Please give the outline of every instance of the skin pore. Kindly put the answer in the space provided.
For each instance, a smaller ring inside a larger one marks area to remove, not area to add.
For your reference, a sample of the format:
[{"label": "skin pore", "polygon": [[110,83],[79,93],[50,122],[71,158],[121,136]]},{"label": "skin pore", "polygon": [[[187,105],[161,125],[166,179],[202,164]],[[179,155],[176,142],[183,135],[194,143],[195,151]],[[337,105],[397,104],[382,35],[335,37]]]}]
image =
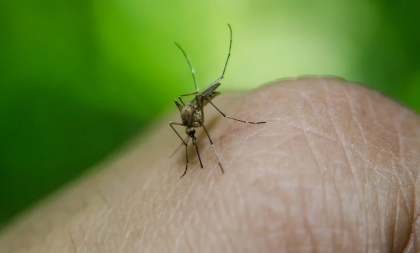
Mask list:
[{"label": "skin pore", "polygon": [[185,148],[178,151],[171,159],[167,159],[181,142],[166,122],[179,120],[178,113],[157,122],[123,151],[99,165],[91,172],[21,216],[0,234],[0,252],[222,252],[420,252],[420,179],[420,119],[419,115],[380,94],[359,85],[332,78],[301,78],[296,80],[286,80],[263,86],[245,95],[230,97],[222,95],[213,101],[226,114],[240,119],[255,121],[264,120],[267,124],[251,125],[224,118],[211,106],[205,107],[206,125],[224,169],[222,173],[203,129],[198,128],[196,134],[204,169],[201,169],[193,145],[189,147],[189,170],[183,178],[179,178],[185,167]]}]

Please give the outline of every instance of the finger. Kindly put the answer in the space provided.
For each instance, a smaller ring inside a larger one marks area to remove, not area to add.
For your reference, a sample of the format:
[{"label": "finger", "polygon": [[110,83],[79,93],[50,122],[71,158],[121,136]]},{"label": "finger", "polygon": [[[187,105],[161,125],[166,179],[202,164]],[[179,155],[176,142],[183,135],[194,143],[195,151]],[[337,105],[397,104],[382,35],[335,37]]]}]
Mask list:
[{"label": "finger", "polygon": [[[216,220],[221,224],[230,224],[223,227],[227,234],[237,234],[243,226],[256,233],[246,233],[241,237],[235,236],[236,249],[251,248],[255,251],[270,248],[274,251],[295,249],[300,252],[306,249],[339,252],[401,251],[411,247],[414,251],[419,243],[416,234],[418,211],[418,192],[419,184],[417,178],[419,166],[419,131],[420,123],[418,115],[379,94],[357,85],[326,79],[301,79],[263,88],[231,103],[226,113],[245,120],[268,120],[265,128],[242,125],[231,121],[217,121],[211,131],[212,135],[219,136],[216,141],[227,175],[218,180],[223,180],[215,190],[204,188],[207,194],[201,198],[209,200],[198,208],[197,213],[212,213],[211,224]],[[213,177],[203,172],[196,172],[201,188]],[[212,159],[209,149],[202,160]],[[217,166],[213,159],[213,168],[217,171]],[[203,238],[202,244],[210,247]]]}]

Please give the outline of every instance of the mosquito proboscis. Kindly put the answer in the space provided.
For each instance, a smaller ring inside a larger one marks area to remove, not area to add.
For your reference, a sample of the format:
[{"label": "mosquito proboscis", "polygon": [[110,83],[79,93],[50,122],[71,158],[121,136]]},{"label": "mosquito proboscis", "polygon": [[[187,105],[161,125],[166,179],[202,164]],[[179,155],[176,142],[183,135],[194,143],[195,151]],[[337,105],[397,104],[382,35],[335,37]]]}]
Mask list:
[{"label": "mosquito proboscis", "polygon": [[[188,143],[191,138],[192,142],[196,149],[201,168],[203,167],[195,135],[196,129],[202,126],[209,140],[223,174],[224,170],[215,149],[214,144],[207,130],[204,125],[204,113],[203,108],[210,103],[223,117],[235,120],[243,123],[256,124],[262,124],[267,122],[254,122],[242,120],[228,116],[215,106],[212,101],[217,96],[221,94],[215,90],[221,85],[220,81],[223,79],[231,53],[232,39],[232,27],[228,24],[230,35],[229,52],[223,70],[222,75],[204,89],[200,90],[198,88],[194,69],[188,56],[179,44],[175,43],[182,52],[188,62],[193,78],[196,90],[196,92],[178,96],[179,103],[176,99],[174,101],[179,110],[181,115],[182,123],[174,122],[170,122],[169,124],[181,140],[181,144],[175,152],[183,145],[186,147],[186,166],[184,172],[180,178],[181,178],[186,174],[188,167]],[[186,127],[186,132],[187,136],[184,140],[174,127],[174,125],[177,125]],[[181,98],[187,96],[196,96],[192,101],[184,103],[183,99]]]}]

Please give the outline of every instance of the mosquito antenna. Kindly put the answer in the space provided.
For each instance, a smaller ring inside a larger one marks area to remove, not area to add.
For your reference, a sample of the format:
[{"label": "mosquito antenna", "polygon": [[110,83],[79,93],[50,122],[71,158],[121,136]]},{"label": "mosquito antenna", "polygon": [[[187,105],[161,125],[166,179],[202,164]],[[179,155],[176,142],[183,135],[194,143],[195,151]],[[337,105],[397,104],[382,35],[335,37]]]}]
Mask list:
[{"label": "mosquito antenna", "polygon": [[231,24],[227,24],[230,30],[230,39],[229,50],[227,58],[223,71],[221,78],[221,80],[224,76],[224,75],[228,62],[229,59],[231,54],[232,38],[233,34],[232,29],[230,25]]},{"label": "mosquito antenna", "polygon": [[227,66],[231,53],[232,39],[233,34],[232,29],[230,25],[231,24],[227,24],[230,30],[230,39],[229,50],[226,62],[225,61],[225,65],[221,76],[216,80],[211,84],[213,84],[219,82],[220,80],[224,78],[224,76]]},{"label": "mosquito antenna", "polygon": [[188,62],[190,69],[192,73],[193,78],[195,86],[197,92],[199,92],[199,90],[197,84],[195,75],[195,71],[193,67],[189,58],[185,52],[179,44],[175,42],[176,46],[178,46],[178,47],[182,52]]},{"label": "mosquito antenna", "polygon": [[179,146],[173,153],[169,158],[170,160],[172,156],[179,150],[182,145],[185,145],[184,142],[188,144],[189,138],[189,136],[187,136],[184,140]]}]

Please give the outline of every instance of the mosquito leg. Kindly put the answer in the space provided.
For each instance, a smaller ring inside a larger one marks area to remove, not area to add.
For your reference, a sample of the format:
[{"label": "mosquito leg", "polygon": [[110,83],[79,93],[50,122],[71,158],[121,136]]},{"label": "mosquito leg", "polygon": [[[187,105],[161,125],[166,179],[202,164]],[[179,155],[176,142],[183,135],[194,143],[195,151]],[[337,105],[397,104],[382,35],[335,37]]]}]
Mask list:
[{"label": "mosquito leg", "polygon": [[178,97],[190,96],[198,94],[198,92],[193,92],[195,93],[192,93],[181,95]]},{"label": "mosquito leg", "polygon": [[[179,110],[180,112],[182,108],[182,107],[179,103],[178,101],[174,100],[175,103]],[[182,101],[181,99],[182,104],[184,104]]]},{"label": "mosquito leg", "polygon": [[246,121],[234,118],[226,115],[219,109],[209,100],[207,100],[211,105],[221,113],[223,117],[235,120],[240,122],[252,124],[262,124],[267,122],[256,122]]},{"label": "mosquito leg", "polygon": [[195,95],[195,96],[199,93],[197,92],[194,93],[186,94],[178,96],[178,98],[183,105],[185,104],[183,100],[182,101],[182,97],[188,96],[192,96]]},{"label": "mosquito leg", "polygon": [[228,23],[228,26],[230,30],[230,41],[229,50],[226,62],[225,61],[225,65],[221,76],[216,80],[211,84],[213,84],[218,82],[222,79],[223,79],[227,66],[231,53],[232,39],[232,30],[230,25]]},{"label": "mosquito leg", "polygon": [[181,178],[186,174],[188,167],[188,147],[186,144],[186,165],[184,173],[182,174],[180,178]]},{"label": "mosquito leg", "polygon": [[222,166],[219,160],[219,158],[215,150],[214,144],[213,143],[204,125],[203,124],[203,129],[204,129],[206,134],[208,137],[212,147],[215,155],[216,157],[220,167],[222,171],[223,174],[224,172],[224,171]]},{"label": "mosquito leg", "polygon": [[186,139],[185,139],[183,143],[182,141],[181,143],[178,147],[172,154],[169,158],[170,159],[179,149],[182,145],[186,146],[185,145],[184,142],[186,143],[190,142],[189,141],[189,137],[188,135]]},{"label": "mosquito leg", "polygon": [[177,125],[184,126],[182,123],[172,122],[169,123],[169,124],[171,127],[179,137],[181,139],[185,146],[187,146],[187,142],[186,144],[184,140],[175,129],[173,126],[173,125]]},{"label": "mosquito leg", "polygon": [[203,167],[201,159],[198,148],[198,144],[195,142],[195,146],[196,146],[197,153],[201,167],[202,169]]},{"label": "mosquito leg", "polygon": [[181,96],[178,96],[179,101],[183,104],[181,105],[185,105],[184,101],[182,100]]},{"label": "mosquito leg", "polygon": [[190,96],[198,94],[198,92],[193,92],[195,93],[191,93],[178,96],[179,98],[182,97],[186,96]]}]

